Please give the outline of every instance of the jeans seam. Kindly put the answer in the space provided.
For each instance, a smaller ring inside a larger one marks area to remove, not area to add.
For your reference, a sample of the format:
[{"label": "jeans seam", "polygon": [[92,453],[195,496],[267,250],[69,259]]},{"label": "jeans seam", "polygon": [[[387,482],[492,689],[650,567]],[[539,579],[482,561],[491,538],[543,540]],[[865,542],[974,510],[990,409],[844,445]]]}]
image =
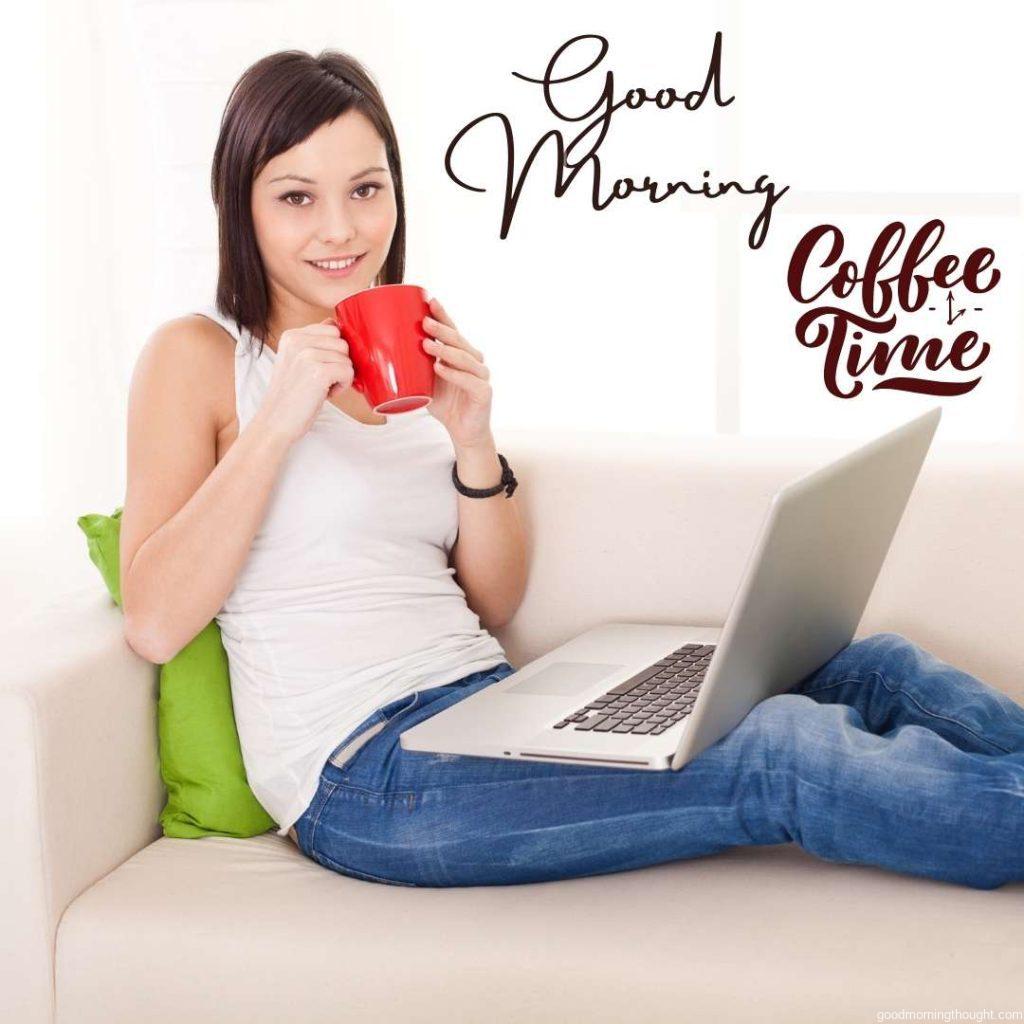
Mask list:
[{"label": "jeans seam", "polygon": [[416,887],[417,883],[379,876],[345,865],[322,853],[317,853],[317,858],[327,863],[321,866],[331,867],[343,874],[349,874],[349,877],[354,877],[358,880],[368,880],[374,882],[399,886]]},{"label": "jeans seam", "polygon": [[851,682],[861,682],[865,676],[877,676],[884,687],[891,693],[895,693],[909,700],[919,708],[923,713],[939,720],[947,722],[962,729],[981,742],[989,744],[1004,753],[1010,753],[1009,749],[1005,748],[996,742],[978,733],[969,726],[959,720],[933,711],[923,705],[914,695],[903,689],[898,685],[890,685],[891,679],[878,670],[870,670],[865,675],[832,682],[811,690],[802,691],[808,695]]},{"label": "jeans seam", "polygon": [[[811,689],[798,690],[794,692],[806,694],[807,695],[852,682],[854,683],[863,681],[863,676],[856,676],[858,677],[845,678],[826,683]],[[867,675],[878,675],[881,680],[882,678],[881,674],[873,670],[867,673]]]},{"label": "jeans seam", "polygon": [[346,782],[340,782],[334,785],[336,789],[342,789],[373,797],[380,798],[385,802],[404,802],[411,811],[415,805],[417,795],[416,791],[402,791],[394,792],[385,790],[381,791],[369,789]]},{"label": "jeans seam", "polygon": [[987,737],[981,735],[964,723],[956,719],[935,712],[925,707],[910,693],[897,686],[890,688],[888,678],[882,674],[875,672],[882,680],[884,686],[892,692],[896,692],[910,700],[924,713],[940,720],[945,721],[962,729],[976,739],[989,744],[1004,753],[1009,753],[1010,751]]},{"label": "jeans seam", "polygon": [[309,838],[309,848],[312,853],[315,843],[315,837],[320,818],[326,806],[337,787],[337,783],[328,782],[329,787],[313,821],[311,826]]}]

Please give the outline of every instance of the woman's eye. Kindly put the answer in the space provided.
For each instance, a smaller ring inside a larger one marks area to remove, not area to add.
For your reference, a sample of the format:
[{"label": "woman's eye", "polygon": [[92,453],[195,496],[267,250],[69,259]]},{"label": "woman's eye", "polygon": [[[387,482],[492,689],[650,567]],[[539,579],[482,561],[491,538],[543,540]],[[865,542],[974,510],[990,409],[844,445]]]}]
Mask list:
[{"label": "woman's eye", "polygon": [[290,192],[281,197],[284,202],[288,205],[299,206],[306,205],[301,203],[291,203],[287,201],[292,197],[297,196],[301,197],[309,194],[301,192]]},{"label": "woman's eye", "polygon": [[[382,186],[376,183],[363,183],[356,187],[355,192],[359,192],[360,189],[368,188],[372,188],[379,191]],[[369,198],[369,196],[365,196],[362,198]]]}]

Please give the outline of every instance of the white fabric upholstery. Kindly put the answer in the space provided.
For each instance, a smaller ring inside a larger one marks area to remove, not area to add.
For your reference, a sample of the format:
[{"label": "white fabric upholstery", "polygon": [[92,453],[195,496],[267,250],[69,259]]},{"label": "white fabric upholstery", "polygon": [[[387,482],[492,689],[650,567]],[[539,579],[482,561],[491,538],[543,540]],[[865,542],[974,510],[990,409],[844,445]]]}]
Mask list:
[{"label": "white fabric upholstery", "polygon": [[[172,840],[161,837],[157,817],[164,800],[156,744],[156,671],[123,643],[120,616],[96,578],[95,585],[66,592],[7,626],[2,640],[8,669],[0,684],[0,773],[9,807],[9,833],[0,849],[0,1019],[22,1022],[300,1021],[677,1021],[685,1019],[862,1022],[883,1009],[1017,1007],[1024,946],[1024,883],[988,892],[860,867],[824,863],[794,846],[747,849],[613,875],[524,886],[423,890],[364,883],[329,872],[303,857],[287,838]],[[853,441],[584,435],[505,431],[498,445],[514,467],[531,542],[531,576],[521,611],[498,636],[516,666],[598,622],[622,620],[721,625],[774,488],[853,446]],[[898,631],[1024,702],[1024,658],[1018,648],[1024,604],[1024,454],[1019,446],[939,443],[930,454],[857,634]]]},{"label": "white fabric upholstery", "polygon": [[52,964],[55,935],[62,913],[81,892],[162,834],[157,819],[165,797],[159,770],[156,727],[157,674],[155,668],[134,654],[121,637],[121,613],[110,600],[97,575],[95,586],[67,594],[62,602],[13,624],[0,641],[7,669],[0,685],[0,775],[10,811],[8,832],[0,852],[0,1019],[34,1024],[52,1020],[53,978]]},{"label": "white fabric upholstery", "polygon": [[699,1021],[786,1024],[871,1023],[877,1010],[907,1007],[1020,1008],[1023,889],[983,892],[857,866],[826,864],[793,845],[731,850],[716,856],[608,875],[519,886],[420,889],[364,883],[326,871],[302,855],[287,839],[269,833],[254,839],[158,840],[74,901],[60,926],[57,960],[59,1021],[77,1024],[118,1022],[256,1024],[387,1021],[548,1024],[680,1024]]}]

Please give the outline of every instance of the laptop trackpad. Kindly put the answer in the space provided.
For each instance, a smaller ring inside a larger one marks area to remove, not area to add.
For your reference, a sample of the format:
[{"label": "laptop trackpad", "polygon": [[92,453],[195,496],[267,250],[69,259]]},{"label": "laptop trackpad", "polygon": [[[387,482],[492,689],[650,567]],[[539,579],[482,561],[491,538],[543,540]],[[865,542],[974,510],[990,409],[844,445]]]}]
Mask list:
[{"label": "laptop trackpad", "polygon": [[606,664],[559,661],[551,664],[525,679],[510,686],[502,692],[538,695],[551,695],[562,696],[571,695],[591,687],[600,680],[623,668],[622,664]]}]

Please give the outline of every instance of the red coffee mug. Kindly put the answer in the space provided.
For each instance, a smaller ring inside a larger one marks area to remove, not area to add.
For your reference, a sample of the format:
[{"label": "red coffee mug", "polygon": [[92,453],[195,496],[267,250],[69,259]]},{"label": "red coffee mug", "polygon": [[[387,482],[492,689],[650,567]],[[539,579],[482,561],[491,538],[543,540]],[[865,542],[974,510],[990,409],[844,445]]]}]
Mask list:
[{"label": "red coffee mug", "polygon": [[427,406],[432,398],[435,380],[434,357],[424,350],[423,341],[428,336],[423,328],[423,318],[430,315],[426,291],[420,286],[409,284],[392,284],[367,288],[347,297],[335,306],[335,318],[342,336],[346,340],[354,370],[353,386],[363,394],[376,413],[393,414],[411,411]]}]

